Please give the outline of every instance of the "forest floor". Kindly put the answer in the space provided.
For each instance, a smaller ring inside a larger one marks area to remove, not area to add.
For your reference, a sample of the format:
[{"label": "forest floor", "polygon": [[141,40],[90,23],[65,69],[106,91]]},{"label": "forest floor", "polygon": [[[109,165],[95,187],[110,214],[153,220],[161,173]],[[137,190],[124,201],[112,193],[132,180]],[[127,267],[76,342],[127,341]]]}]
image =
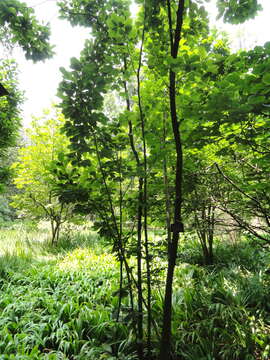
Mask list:
[{"label": "forest floor", "polygon": [[[116,322],[115,315],[118,304],[118,291],[119,265],[109,249],[94,232],[82,229],[68,238],[62,239],[57,247],[50,246],[47,239],[48,231],[45,225],[37,227],[30,223],[17,222],[0,229],[0,359],[100,360],[105,359],[136,360],[134,324],[128,312],[128,299],[124,297],[120,321]],[[176,271],[173,302],[173,346],[175,359],[200,360],[270,360],[270,277],[269,273],[270,251],[259,247],[251,240],[243,240],[233,243],[218,241],[215,247],[215,265],[210,267],[201,266],[200,248],[194,238],[190,237],[181,243],[179,262]],[[153,314],[159,331],[162,308],[162,285],[156,282],[153,286]],[[158,334],[153,334],[153,357],[157,356],[159,340]]]}]

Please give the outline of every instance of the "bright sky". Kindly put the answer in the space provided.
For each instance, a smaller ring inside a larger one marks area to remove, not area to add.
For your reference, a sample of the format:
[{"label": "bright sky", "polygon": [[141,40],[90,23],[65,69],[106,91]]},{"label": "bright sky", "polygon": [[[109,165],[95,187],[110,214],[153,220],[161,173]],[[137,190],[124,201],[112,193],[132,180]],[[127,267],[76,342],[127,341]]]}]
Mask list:
[{"label": "bright sky", "polygon": [[[58,19],[58,12],[56,4],[57,0],[24,0],[27,5],[34,7],[38,19],[46,23],[50,21],[52,34],[50,42],[56,46],[54,50],[56,54],[53,59],[40,63],[34,64],[30,61],[25,60],[22,53],[19,49],[15,49],[14,56],[19,64],[20,74],[19,80],[21,89],[25,91],[26,100],[23,106],[23,122],[26,127],[31,121],[31,115],[40,116],[44,108],[49,108],[52,102],[57,102],[56,94],[58,85],[62,77],[58,67],[62,66],[68,69],[71,56],[78,57],[83,47],[85,39],[89,36],[89,29],[77,27],[71,27],[68,22]],[[215,15],[212,16],[212,24],[215,24],[217,28],[221,28],[230,33],[234,48],[245,47],[249,48],[255,45],[261,45],[270,40],[270,29],[269,24],[270,4],[270,0],[259,0],[264,9],[254,20],[247,21],[244,25],[224,25],[220,22],[214,22]],[[213,13],[214,6],[212,1],[207,7]]]},{"label": "bright sky", "polygon": [[89,29],[77,27],[73,27],[66,21],[58,19],[58,10],[56,4],[56,0],[24,0],[27,5],[34,7],[35,12],[37,17],[40,21],[49,22],[51,26],[51,43],[55,46],[54,50],[56,54],[52,59],[41,62],[35,64],[31,61],[25,59],[22,51],[17,48],[14,54],[19,66],[20,75],[19,80],[21,89],[25,91],[26,100],[23,106],[23,124],[28,125],[31,121],[31,115],[40,116],[44,108],[48,108],[53,102],[57,102],[56,94],[58,85],[62,77],[59,68],[62,66],[66,68],[69,67],[70,59],[72,56],[78,57],[83,47],[85,39],[89,36]]}]

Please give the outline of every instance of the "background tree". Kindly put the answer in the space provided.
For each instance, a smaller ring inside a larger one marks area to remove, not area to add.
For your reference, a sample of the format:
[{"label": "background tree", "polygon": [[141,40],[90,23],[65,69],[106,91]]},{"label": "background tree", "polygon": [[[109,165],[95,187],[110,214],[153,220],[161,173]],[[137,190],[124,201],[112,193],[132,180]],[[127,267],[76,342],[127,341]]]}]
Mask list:
[{"label": "background tree", "polygon": [[223,64],[223,70],[212,88],[206,91],[208,101],[203,104],[197,110],[198,128],[191,133],[192,141],[208,155],[209,164],[217,163],[216,168],[220,175],[219,199],[215,198],[219,208],[233,218],[240,228],[244,229],[262,241],[268,242],[268,229],[269,225],[268,210],[269,206],[268,191],[268,174],[267,165],[269,161],[269,143],[268,130],[269,108],[266,100],[269,94],[269,42],[262,47],[258,47],[248,52],[242,51],[237,54],[228,55]]},{"label": "background tree", "polygon": [[[14,173],[14,183],[20,192],[14,196],[12,205],[20,210],[21,215],[27,215],[35,219],[45,219],[50,221],[51,226],[52,244],[58,241],[61,225],[72,218],[72,206],[60,202],[54,191],[58,178],[55,172],[58,162],[58,155],[60,158],[62,153],[66,152],[69,142],[65,135],[61,133],[60,129],[64,122],[63,115],[55,111],[44,111],[44,119],[36,119],[32,124],[32,128],[27,131],[30,143],[28,146],[19,149],[18,156],[18,161],[12,165]],[[40,120],[44,121],[43,125],[38,124]],[[72,171],[70,168],[65,171]]]}]

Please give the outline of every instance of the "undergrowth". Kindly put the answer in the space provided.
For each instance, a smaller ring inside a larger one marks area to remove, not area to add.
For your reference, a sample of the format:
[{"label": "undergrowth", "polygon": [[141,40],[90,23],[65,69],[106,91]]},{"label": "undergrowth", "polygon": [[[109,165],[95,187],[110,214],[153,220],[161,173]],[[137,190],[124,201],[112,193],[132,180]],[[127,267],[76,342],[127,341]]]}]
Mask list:
[{"label": "undergrowth", "polygon": [[[65,235],[56,248],[49,245],[44,229],[33,226],[19,224],[10,229],[1,229],[0,236],[1,255],[0,260],[0,359],[49,359],[90,360],[115,359],[136,360],[135,337],[132,320],[128,315],[128,299],[124,297],[120,322],[116,320],[119,267],[114,257],[97,236],[86,229],[76,233]],[[203,267],[199,265],[199,252],[195,243],[183,243],[176,273],[173,302],[173,346],[175,360],[266,360],[270,358],[270,307],[269,303],[270,277],[268,269],[269,259],[268,251],[255,246],[246,240],[238,244],[229,245],[218,241],[215,250],[217,263],[211,267]],[[159,335],[159,328],[162,310],[162,292],[158,283],[153,292],[153,313],[157,326],[158,334],[154,333],[153,342],[153,356],[158,355]]]}]

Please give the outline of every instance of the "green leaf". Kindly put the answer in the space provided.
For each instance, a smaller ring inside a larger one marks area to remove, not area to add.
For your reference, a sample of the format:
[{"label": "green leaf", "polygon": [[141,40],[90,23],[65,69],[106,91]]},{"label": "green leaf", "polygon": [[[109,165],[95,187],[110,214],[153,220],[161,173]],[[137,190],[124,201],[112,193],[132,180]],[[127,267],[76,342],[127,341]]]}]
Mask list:
[{"label": "green leaf", "polygon": [[253,105],[259,104],[265,102],[266,99],[265,96],[257,96],[253,95],[249,97],[248,102],[250,104],[255,104]]},{"label": "green leaf", "polygon": [[268,84],[266,85],[270,85],[270,73],[266,73],[262,78],[263,83]]}]

